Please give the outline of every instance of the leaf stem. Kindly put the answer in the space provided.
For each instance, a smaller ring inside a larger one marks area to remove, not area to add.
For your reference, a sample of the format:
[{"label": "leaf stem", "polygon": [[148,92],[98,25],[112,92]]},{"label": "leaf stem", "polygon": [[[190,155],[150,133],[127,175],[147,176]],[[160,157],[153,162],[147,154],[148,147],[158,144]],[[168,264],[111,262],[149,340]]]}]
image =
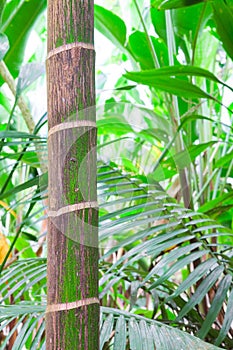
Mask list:
[{"label": "leaf stem", "polygon": [[[22,114],[24,120],[30,133],[34,133],[35,128],[35,124],[33,118],[29,109],[25,101],[21,95],[17,99],[17,103],[20,110]],[[2,60],[0,63],[0,74],[4,80],[7,84],[15,98],[16,98],[16,88],[14,80],[6,65]],[[38,154],[38,158],[40,161],[40,166],[43,173],[47,172],[47,166],[46,168],[45,162],[40,155],[40,151],[38,146],[36,146],[36,150]]]},{"label": "leaf stem", "polygon": [[137,0],[134,0],[134,3],[136,8],[141,22],[145,33],[146,35],[147,40],[153,60],[154,64],[156,68],[159,68],[160,66],[155,50],[150,36],[141,13],[140,9],[138,5]]},{"label": "leaf stem", "polygon": [[[37,203],[32,201],[28,209],[24,219],[20,225],[18,230],[8,251],[1,265],[0,266],[0,276],[2,272],[9,257],[19,237],[23,227],[25,223],[25,219],[27,219],[34,206]],[[39,193],[40,190],[39,187],[38,187],[35,194]]]},{"label": "leaf stem", "polygon": [[[28,129],[30,133],[34,133],[33,132],[35,128],[35,124],[32,116],[29,109],[24,100],[21,95],[21,97],[18,98],[18,105]],[[14,80],[6,65],[2,60],[0,63],[0,74],[4,80],[7,84],[11,91],[15,98],[16,96],[16,88]]]},{"label": "leaf stem", "polygon": [[[168,9],[165,13],[166,24],[167,36],[167,42],[169,58],[169,65],[174,66],[174,56],[176,52],[175,40],[173,30],[170,11]],[[190,208],[193,206],[191,197],[190,192],[190,188],[188,178],[188,168],[182,169],[178,168],[179,175],[184,205],[186,208]],[[173,102],[171,107],[168,106],[169,110],[170,110],[173,127],[173,132],[177,131],[176,130],[181,124],[179,109],[177,96],[171,95],[172,101]],[[181,129],[175,142],[175,150],[177,153],[185,149],[184,144],[182,133]]]}]

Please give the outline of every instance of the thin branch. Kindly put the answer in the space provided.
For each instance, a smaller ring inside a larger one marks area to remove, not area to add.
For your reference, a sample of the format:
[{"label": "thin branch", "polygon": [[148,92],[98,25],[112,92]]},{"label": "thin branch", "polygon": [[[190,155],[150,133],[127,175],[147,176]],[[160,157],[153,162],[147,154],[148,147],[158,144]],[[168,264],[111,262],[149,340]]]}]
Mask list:
[{"label": "thin branch", "polygon": [[[30,133],[34,133],[33,132],[35,128],[35,124],[33,118],[27,105],[22,96],[18,98],[18,105],[28,129]],[[4,80],[7,84],[11,91],[15,98],[16,94],[16,88],[14,80],[6,65],[2,60],[0,63],[0,74]]]},{"label": "thin branch", "polygon": [[[34,132],[35,127],[35,123],[32,116],[30,111],[23,97],[21,96],[17,99],[17,103],[27,127],[30,133],[33,134]],[[6,65],[2,60],[0,63],[0,74],[4,80],[6,82],[14,97],[16,97],[16,88],[14,79],[8,69]],[[43,158],[40,154],[41,151],[39,146],[35,145],[38,158],[40,162],[40,166],[43,173],[47,172],[47,168],[45,164],[45,160]]]},{"label": "thin branch", "polygon": [[137,1],[138,0],[134,0],[134,3],[136,8],[141,22],[145,33],[146,35],[147,40],[153,60],[154,64],[156,68],[159,68],[160,66],[155,50],[150,36],[147,29],[143,18],[139,7]]}]

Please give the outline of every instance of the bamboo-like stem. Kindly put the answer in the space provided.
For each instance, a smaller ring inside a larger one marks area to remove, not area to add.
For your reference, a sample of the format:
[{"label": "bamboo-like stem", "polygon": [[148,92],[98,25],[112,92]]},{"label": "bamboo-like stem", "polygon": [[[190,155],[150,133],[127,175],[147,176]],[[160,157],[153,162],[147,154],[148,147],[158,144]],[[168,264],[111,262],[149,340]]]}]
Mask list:
[{"label": "bamboo-like stem", "polygon": [[99,317],[98,284],[98,216],[96,182],[96,151],[95,96],[95,53],[93,45],[94,29],[94,7],[93,0],[48,0],[48,51],[47,62],[48,118],[49,133],[48,142],[49,177],[48,248],[48,289],[46,319],[46,350],[99,350]]}]

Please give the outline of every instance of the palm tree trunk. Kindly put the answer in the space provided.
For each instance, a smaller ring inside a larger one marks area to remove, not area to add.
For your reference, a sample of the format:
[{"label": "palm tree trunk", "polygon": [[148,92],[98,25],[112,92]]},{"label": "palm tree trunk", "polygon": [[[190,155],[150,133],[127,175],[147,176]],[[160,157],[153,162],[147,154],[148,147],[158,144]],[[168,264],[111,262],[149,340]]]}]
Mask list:
[{"label": "palm tree trunk", "polygon": [[47,70],[49,139],[48,143],[49,163],[49,203],[48,244],[48,292],[46,316],[46,349],[81,350],[97,350],[99,346],[98,334],[99,322],[98,277],[98,217],[96,187],[96,148],[94,65],[95,55],[93,44],[93,0],[48,0],[48,47]]}]

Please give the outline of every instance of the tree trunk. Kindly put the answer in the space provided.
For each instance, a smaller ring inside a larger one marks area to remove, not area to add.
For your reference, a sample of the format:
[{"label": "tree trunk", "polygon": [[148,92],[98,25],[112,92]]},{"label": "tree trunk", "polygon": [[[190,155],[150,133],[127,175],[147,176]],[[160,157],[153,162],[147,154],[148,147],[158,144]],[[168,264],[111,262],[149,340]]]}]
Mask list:
[{"label": "tree trunk", "polygon": [[81,350],[97,350],[99,346],[98,256],[98,212],[96,188],[96,144],[94,66],[95,54],[93,44],[93,0],[48,0],[48,47],[47,70],[48,102],[48,119],[49,129],[48,144],[49,166],[48,261],[48,292],[46,316],[46,349]]}]

